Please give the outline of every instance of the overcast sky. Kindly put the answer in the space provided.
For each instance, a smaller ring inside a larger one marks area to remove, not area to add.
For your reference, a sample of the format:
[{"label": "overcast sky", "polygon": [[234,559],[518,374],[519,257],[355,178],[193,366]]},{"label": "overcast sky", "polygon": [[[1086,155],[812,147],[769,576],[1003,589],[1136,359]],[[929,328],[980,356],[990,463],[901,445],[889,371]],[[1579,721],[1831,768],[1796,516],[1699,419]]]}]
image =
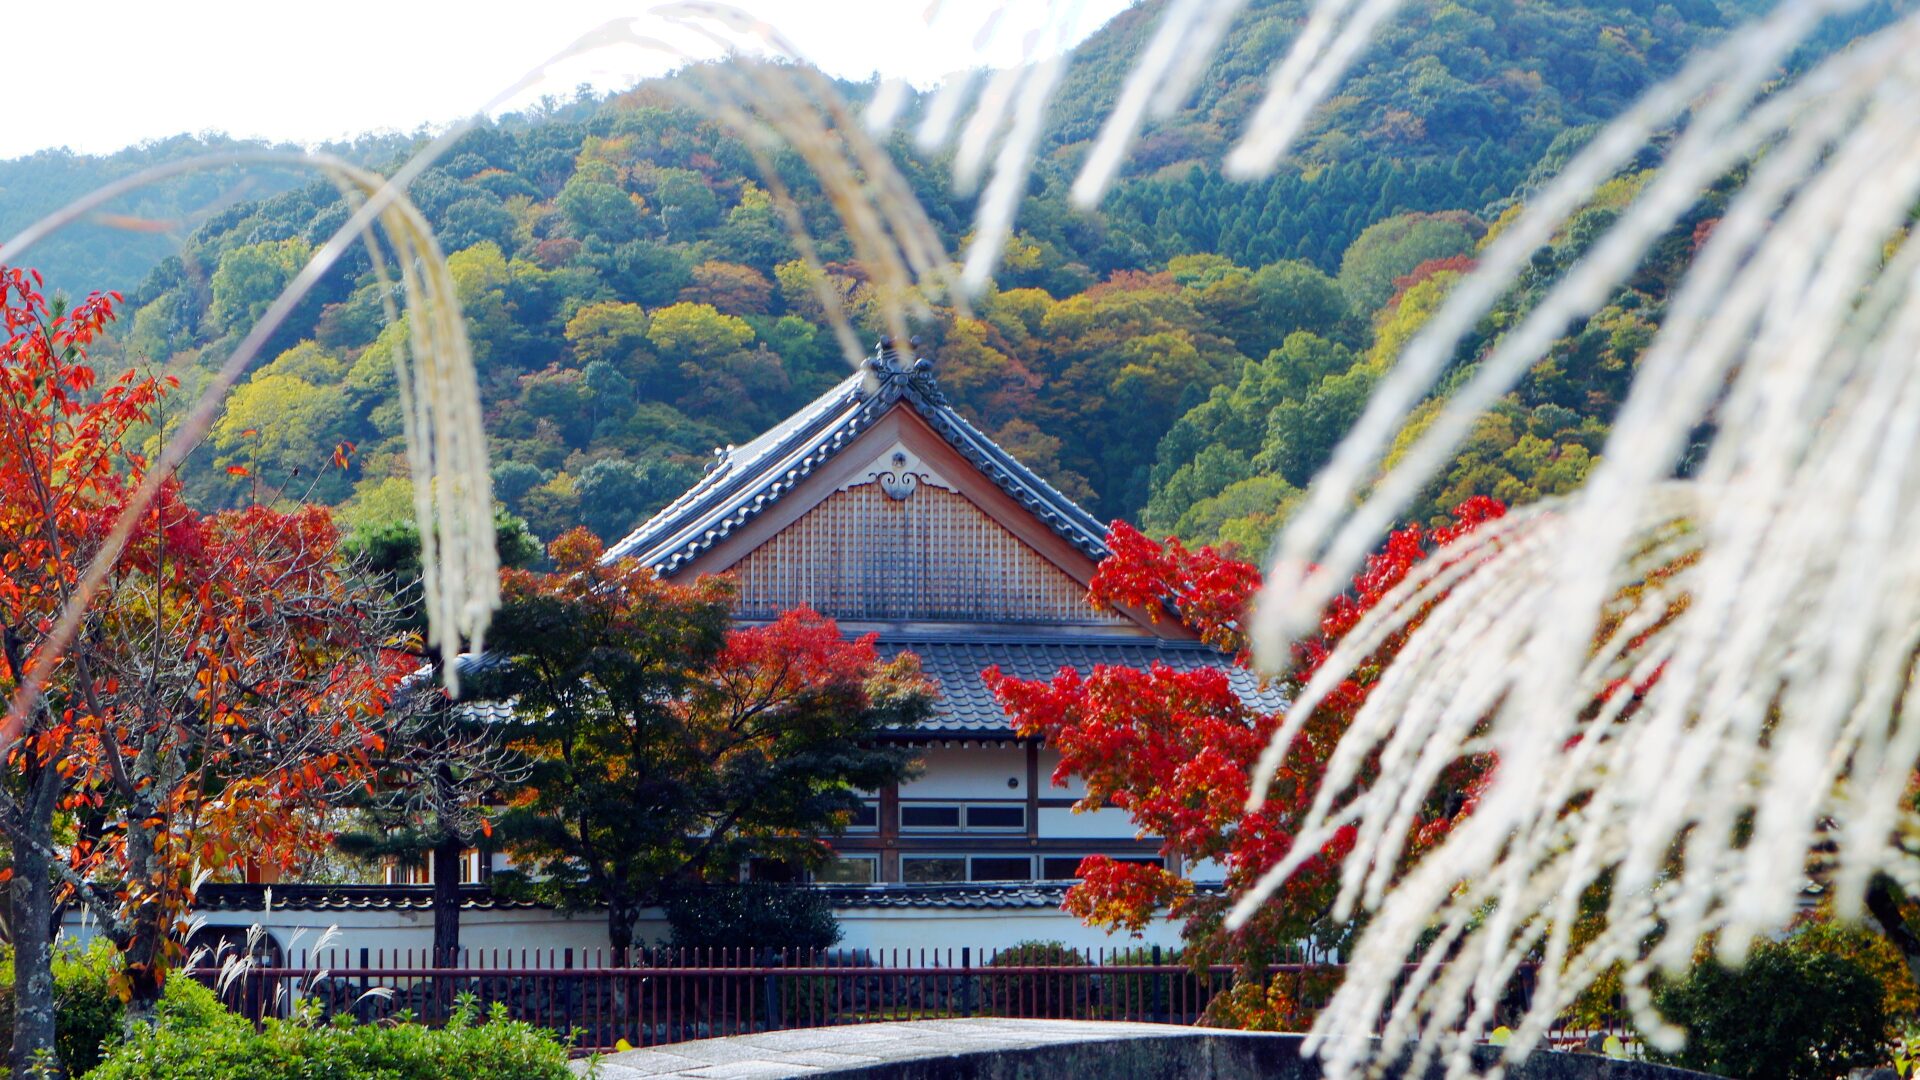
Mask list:
[{"label": "overcast sky", "polygon": [[[692,48],[695,39],[648,14],[654,3],[590,0],[92,0],[83,4],[18,4],[10,8],[3,71],[13,104],[0,128],[0,159],[62,145],[81,152],[106,152],[149,138],[202,130],[307,143],[376,130],[410,130],[467,116],[524,74],[608,20],[641,17],[635,30]],[[1004,64],[1081,39],[1133,0],[779,0],[737,0],[742,7],[785,33],[802,52],[833,75],[859,79],[876,72],[930,86],[948,72],[983,63]],[[522,104],[546,92],[565,98],[583,80],[614,89],[670,66],[662,55],[627,46],[607,49],[552,73],[544,87],[520,96]]]}]

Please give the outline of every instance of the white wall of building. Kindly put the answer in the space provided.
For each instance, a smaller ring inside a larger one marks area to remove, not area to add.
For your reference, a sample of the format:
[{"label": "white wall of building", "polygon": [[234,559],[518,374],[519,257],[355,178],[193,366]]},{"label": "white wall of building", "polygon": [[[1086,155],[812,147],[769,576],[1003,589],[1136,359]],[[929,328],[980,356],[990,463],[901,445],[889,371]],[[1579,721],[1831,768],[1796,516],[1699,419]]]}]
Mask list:
[{"label": "white wall of building", "polygon": [[1111,807],[1098,810],[1077,812],[1069,808],[1041,807],[1038,812],[1040,835],[1047,838],[1134,839],[1138,832],[1126,810]]},{"label": "white wall of building", "polygon": [[[1180,924],[1158,920],[1142,939],[1110,935],[1056,909],[875,908],[840,910],[837,915],[843,936],[839,948],[880,951],[972,949],[976,957],[1029,940],[1062,941],[1077,949],[1119,949],[1158,944],[1169,949],[1178,945]],[[332,930],[327,946],[335,952],[325,962],[341,966],[358,965],[360,949],[368,949],[370,962],[392,966],[422,962],[432,943],[432,917],[427,911],[338,911],[206,912],[203,925],[209,928],[262,926],[295,962]],[[475,966],[543,966],[564,963],[564,951],[573,948],[575,966],[593,966],[608,947],[605,918],[590,912],[569,916],[542,908],[503,911],[469,910],[461,918],[461,942]],[[668,926],[658,909],[647,909],[636,928],[636,941],[649,945],[665,944]],[[63,931],[83,941],[92,936],[93,928],[75,917]]]},{"label": "white wall of building", "polygon": [[1191,880],[1197,882],[1221,882],[1225,880],[1226,870],[1224,865],[1214,860],[1207,859],[1195,861],[1186,868],[1185,875]]},{"label": "white wall of building", "polygon": [[1061,753],[1044,745],[1039,752],[1039,793],[1042,798],[1069,798],[1078,799],[1086,795],[1086,786],[1079,776],[1068,775],[1063,786],[1056,786],[1052,779],[1061,761]]},{"label": "white wall of building", "polygon": [[919,756],[925,768],[919,779],[900,784],[899,795],[904,799],[994,800],[1023,799],[1027,796],[1026,750],[1019,746],[971,746],[967,747],[932,747],[924,749]]},{"label": "white wall of building", "polygon": [[1107,934],[1104,930],[1083,925],[1079,919],[1059,910],[1039,908],[1004,910],[944,909],[873,909],[838,913],[843,933],[842,947],[881,950],[972,948],[976,957],[1029,940],[1060,941],[1080,950],[1143,947],[1158,944],[1167,949],[1178,946],[1180,924],[1158,919],[1143,938]]}]

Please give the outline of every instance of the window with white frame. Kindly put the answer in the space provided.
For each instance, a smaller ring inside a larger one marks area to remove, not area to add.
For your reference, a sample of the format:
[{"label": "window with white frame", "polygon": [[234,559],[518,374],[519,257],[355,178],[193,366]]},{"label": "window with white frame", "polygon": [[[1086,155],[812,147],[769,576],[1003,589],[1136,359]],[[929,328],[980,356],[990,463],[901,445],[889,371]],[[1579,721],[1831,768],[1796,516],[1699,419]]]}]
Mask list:
[{"label": "window with white frame", "polygon": [[[421,856],[404,861],[389,860],[384,869],[385,883],[391,885],[424,885],[433,883],[432,862],[431,857]],[[481,881],[482,855],[478,849],[466,849],[461,853],[458,863],[460,884],[476,884]]]},{"label": "window with white frame", "polygon": [[903,856],[901,860],[901,875],[904,882],[918,884],[949,883],[965,882],[966,878],[966,860],[964,856]]},{"label": "window with white frame", "polygon": [[384,868],[385,883],[389,885],[419,885],[431,883],[431,863],[422,856],[402,861],[397,859],[388,861]]}]

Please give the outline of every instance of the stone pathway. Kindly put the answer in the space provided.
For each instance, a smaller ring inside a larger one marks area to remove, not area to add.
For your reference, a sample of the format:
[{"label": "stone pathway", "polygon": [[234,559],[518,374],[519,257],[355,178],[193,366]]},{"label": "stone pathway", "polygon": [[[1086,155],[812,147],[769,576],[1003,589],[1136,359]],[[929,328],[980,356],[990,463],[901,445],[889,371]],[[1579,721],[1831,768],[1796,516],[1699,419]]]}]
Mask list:
[{"label": "stone pathway", "polygon": [[[670,1044],[601,1057],[598,1076],[605,1080],[638,1080],[642,1078],[784,1078],[831,1074],[836,1070],[981,1051],[1022,1049],[1052,1044],[1218,1032],[1160,1024],[979,1018],[868,1024],[782,1031]],[[575,1072],[585,1075],[586,1062],[575,1062]]]}]

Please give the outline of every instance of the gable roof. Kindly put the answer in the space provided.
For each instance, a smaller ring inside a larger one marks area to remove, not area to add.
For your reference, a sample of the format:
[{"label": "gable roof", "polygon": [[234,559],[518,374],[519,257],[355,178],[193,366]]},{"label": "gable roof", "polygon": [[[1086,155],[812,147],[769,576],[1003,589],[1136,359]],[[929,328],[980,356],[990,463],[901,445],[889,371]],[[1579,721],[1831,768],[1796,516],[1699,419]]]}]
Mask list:
[{"label": "gable roof", "polygon": [[607,559],[634,557],[669,577],[779,502],[896,406],[908,405],[957,452],[1003,492],[1076,549],[1096,562],[1108,556],[1104,525],[992,441],[951,406],[934,379],[932,361],[923,358],[907,362],[884,340],[861,370],[744,446],[717,449],[714,463],[696,485],[608,550]]}]

